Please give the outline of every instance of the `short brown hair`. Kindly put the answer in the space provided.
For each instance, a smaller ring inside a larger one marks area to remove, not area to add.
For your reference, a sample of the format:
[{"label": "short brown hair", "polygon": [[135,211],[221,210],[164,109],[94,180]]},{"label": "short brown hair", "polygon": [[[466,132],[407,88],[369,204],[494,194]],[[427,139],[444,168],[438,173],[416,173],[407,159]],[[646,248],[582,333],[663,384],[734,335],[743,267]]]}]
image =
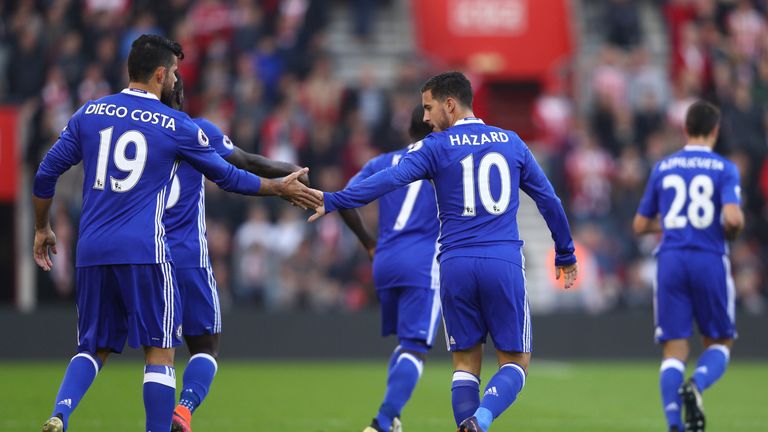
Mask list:
[{"label": "short brown hair", "polygon": [[714,104],[704,101],[697,101],[689,107],[686,114],[685,123],[685,129],[688,136],[695,137],[702,137],[710,135],[720,121],[720,111]]}]

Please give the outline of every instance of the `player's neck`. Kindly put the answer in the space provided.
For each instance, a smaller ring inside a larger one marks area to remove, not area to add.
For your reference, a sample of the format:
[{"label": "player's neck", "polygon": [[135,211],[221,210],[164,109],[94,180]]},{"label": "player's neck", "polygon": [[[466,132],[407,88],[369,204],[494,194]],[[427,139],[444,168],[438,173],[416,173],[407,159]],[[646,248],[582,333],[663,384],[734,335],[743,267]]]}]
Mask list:
[{"label": "player's neck", "polygon": [[467,109],[465,110],[458,110],[454,111],[451,126],[455,125],[457,122],[466,118],[474,118],[475,116],[472,110],[471,109]]},{"label": "player's neck", "polygon": [[135,82],[129,82],[128,87],[134,89],[142,90],[155,95],[159,100],[161,96],[161,89],[157,88],[154,88],[150,85],[145,83]]},{"label": "player's neck", "polygon": [[707,137],[688,137],[686,146],[694,146],[705,147],[711,149],[714,147],[714,140]]}]

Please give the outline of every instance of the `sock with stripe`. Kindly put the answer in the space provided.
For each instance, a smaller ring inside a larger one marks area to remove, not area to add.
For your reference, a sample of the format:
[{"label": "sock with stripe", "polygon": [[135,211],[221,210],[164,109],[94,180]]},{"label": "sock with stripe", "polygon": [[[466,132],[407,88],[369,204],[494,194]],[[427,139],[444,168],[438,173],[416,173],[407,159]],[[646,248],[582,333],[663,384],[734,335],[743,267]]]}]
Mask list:
[{"label": "sock with stripe", "polygon": [[204,400],[208,393],[212,382],[217,371],[217,363],[214,357],[208,354],[203,353],[193,355],[190,359],[183,375],[183,388],[180,396],[179,405],[188,409],[190,414],[194,412]]},{"label": "sock with stripe", "polygon": [[489,429],[493,420],[503,413],[507,408],[513,404],[525,383],[525,372],[522,367],[514,363],[508,363],[501,366],[498,372],[489,381],[486,387],[486,390],[479,407],[474,414],[478,421],[478,425],[485,431]]},{"label": "sock with stripe", "polygon": [[387,432],[390,428],[394,417],[399,416],[404,406],[410,398],[415,387],[423,371],[423,362],[413,354],[405,352],[400,352],[394,365],[390,368],[387,381],[387,389],[384,399],[376,416],[379,426]]},{"label": "sock with stripe", "polygon": [[97,356],[87,353],[79,353],[72,358],[67,368],[56,398],[56,403],[53,409],[52,416],[61,415],[65,431],[68,424],[69,417],[82,399],[96,377],[102,365]]},{"label": "sock with stripe", "polygon": [[698,388],[702,392],[719,380],[724,374],[729,362],[730,355],[730,351],[728,347],[724,345],[712,345],[701,354],[698,361],[697,366],[692,378]]},{"label": "sock with stripe", "polygon": [[453,373],[452,389],[452,406],[456,425],[459,426],[462,421],[472,416],[480,405],[479,389],[480,387],[480,379],[473,374],[465,371],[458,370]]},{"label": "sock with stripe", "polygon": [[682,400],[678,392],[684,380],[685,366],[681,360],[673,358],[668,358],[662,361],[660,372],[660,388],[662,405],[669,428],[676,427],[682,432],[683,426],[681,418],[681,412]]},{"label": "sock with stripe", "polygon": [[400,355],[402,350],[401,345],[398,345],[393,351],[388,366],[388,374],[396,364]]},{"label": "sock with stripe", "polygon": [[146,432],[168,432],[171,428],[172,417],[175,403],[175,391],[176,385],[175,370],[172,366],[158,365],[146,365],[145,368],[143,390],[144,403],[146,416]]}]

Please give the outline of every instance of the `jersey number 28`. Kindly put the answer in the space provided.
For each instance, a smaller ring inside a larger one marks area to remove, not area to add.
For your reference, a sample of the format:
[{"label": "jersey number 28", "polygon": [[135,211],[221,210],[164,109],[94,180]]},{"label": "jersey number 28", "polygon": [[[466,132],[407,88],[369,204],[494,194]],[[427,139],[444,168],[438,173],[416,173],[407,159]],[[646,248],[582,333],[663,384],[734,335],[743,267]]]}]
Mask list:
[{"label": "jersey number 28", "polygon": [[[686,189],[686,182],[681,176],[674,174],[663,177],[662,184],[664,189],[674,189],[675,195],[669,210],[663,219],[664,227],[668,229],[678,229],[686,227],[689,221],[694,228],[705,229],[711,225],[714,219],[715,207],[712,201],[714,186],[712,179],[705,175],[695,175]],[[680,214],[687,200],[687,196],[691,198],[687,210],[687,217]]]}]

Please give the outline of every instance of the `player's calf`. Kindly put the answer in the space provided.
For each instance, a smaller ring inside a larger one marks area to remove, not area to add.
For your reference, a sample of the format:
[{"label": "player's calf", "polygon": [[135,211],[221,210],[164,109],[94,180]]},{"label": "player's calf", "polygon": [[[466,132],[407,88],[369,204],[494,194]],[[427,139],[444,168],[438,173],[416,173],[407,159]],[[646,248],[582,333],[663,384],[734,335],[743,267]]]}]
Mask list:
[{"label": "player's calf", "polygon": [[173,423],[173,432],[191,432],[191,426],[192,416],[196,409],[200,406],[207,395],[218,368],[216,358],[219,348],[219,334],[207,334],[205,335],[186,336],[185,340],[191,355],[183,376],[183,386],[178,404],[174,410]]}]

